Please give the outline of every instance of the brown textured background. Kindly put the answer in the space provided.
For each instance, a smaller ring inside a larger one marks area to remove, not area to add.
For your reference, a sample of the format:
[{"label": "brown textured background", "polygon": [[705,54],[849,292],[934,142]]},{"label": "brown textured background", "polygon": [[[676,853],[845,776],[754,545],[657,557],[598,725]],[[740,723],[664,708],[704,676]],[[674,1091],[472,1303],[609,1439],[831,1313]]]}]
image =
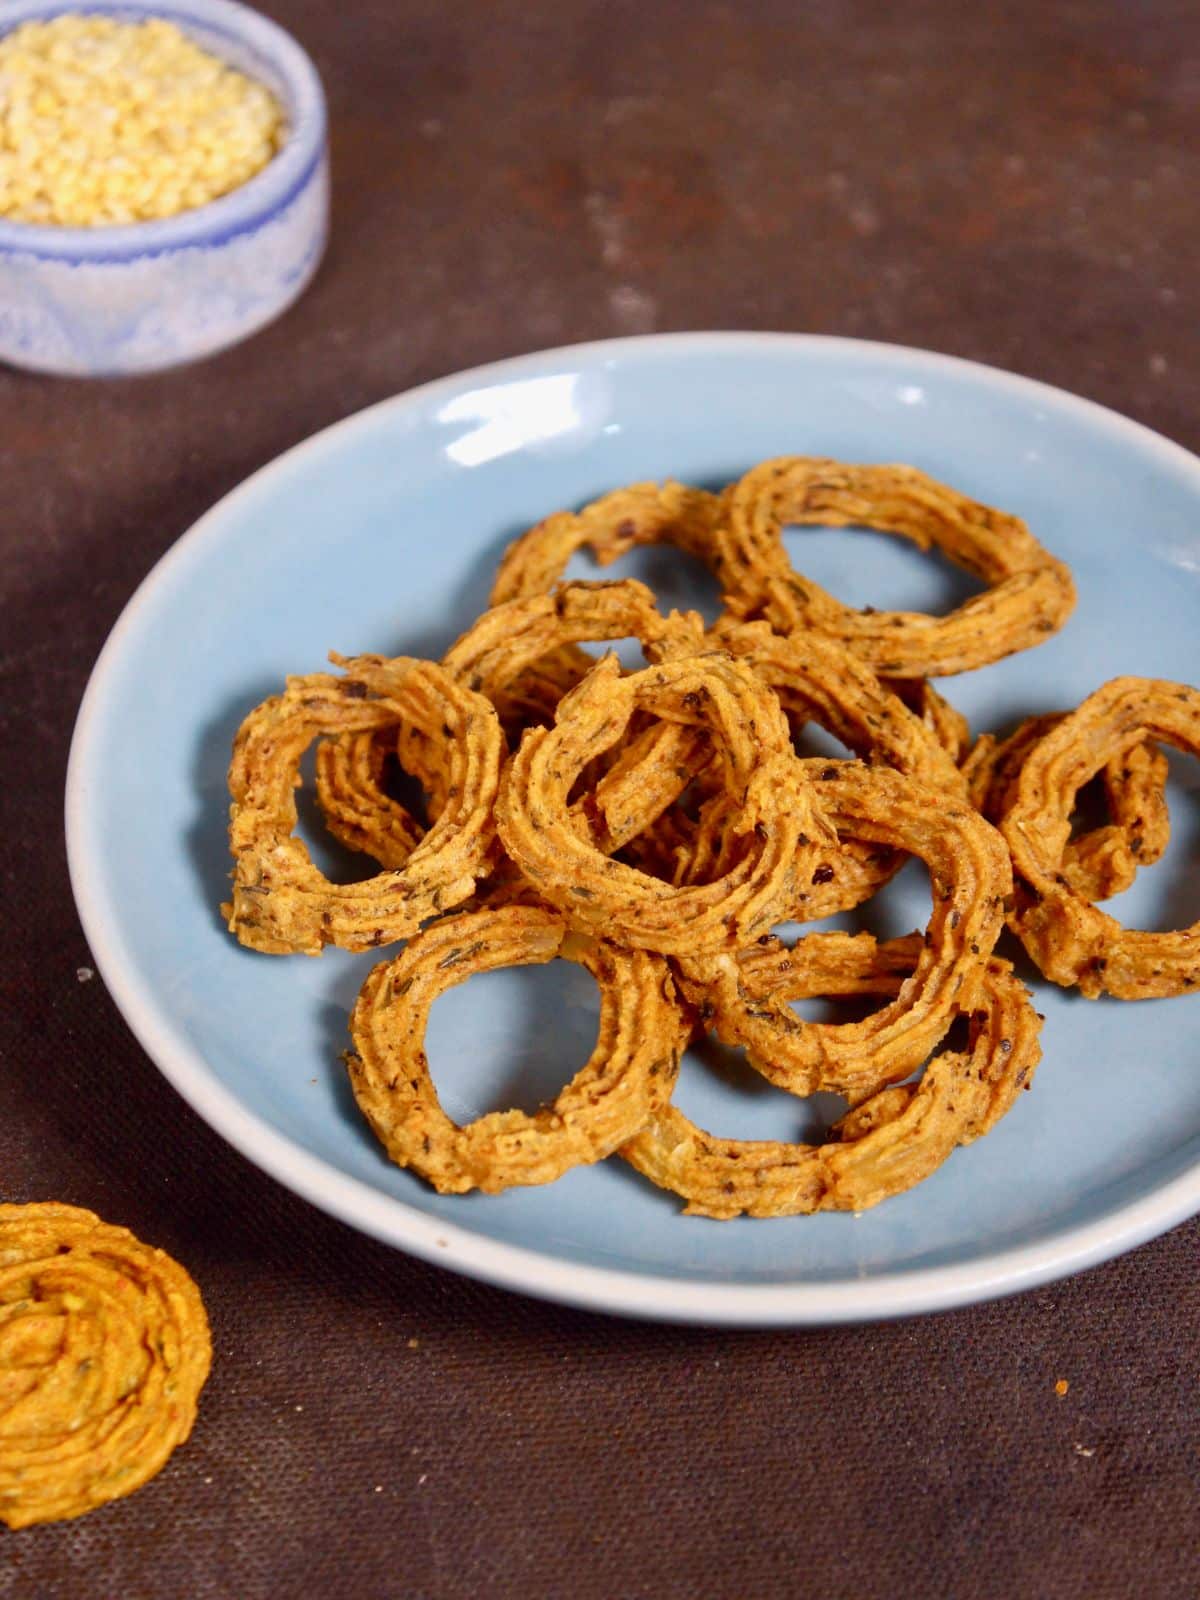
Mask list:
[{"label": "brown textured background", "polygon": [[908,1323],[813,1333],[720,1333],[629,1324],[549,1307],[457,1279],[367,1241],[297,1201],[225,1148],[180,1102],[137,1048],[90,967],[68,888],[59,816],[69,733],[90,666],[111,624],[154,559],[225,491],[286,446],[369,402],[439,374],[534,347],[627,332],[714,327],[818,330],[903,342],[990,361],[1084,393],[1200,448],[1196,153],[1200,145],[1200,10],[1189,0],[1078,4],[816,0],[723,4],[273,0],[268,6],[314,53],[331,100],[336,189],[334,242],[320,277],[297,309],[245,346],[198,367],[135,383],[73,384],[1,372],[0,885],[0,1196],[73,1200],[175,1251],[200,1280],[212,1314],[217,1360],[193,1440],[148,1489],[74,1524],[0,1536],[1,1600],[330,1596],[715,1597],[1181,1597],[1195,1594],[1198,1490],[1196,1222],[1114,1264],[1025,1298]]}]

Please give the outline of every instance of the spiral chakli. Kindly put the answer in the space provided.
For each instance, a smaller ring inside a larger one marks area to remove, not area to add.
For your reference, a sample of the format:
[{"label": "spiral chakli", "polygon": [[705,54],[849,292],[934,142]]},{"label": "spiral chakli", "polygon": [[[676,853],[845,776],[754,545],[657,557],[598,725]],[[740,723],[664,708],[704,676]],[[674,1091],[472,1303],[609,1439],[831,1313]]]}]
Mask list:
[{"label": "spiral chakli", "polygon": [[75,1517],[138,1488],[156,1474],[191,1431],[212,1356],[208,1322],[196,1284],[172,1258],[84,1209],[50,1203],[0,1206],[0,1520],[11,1528]]}]

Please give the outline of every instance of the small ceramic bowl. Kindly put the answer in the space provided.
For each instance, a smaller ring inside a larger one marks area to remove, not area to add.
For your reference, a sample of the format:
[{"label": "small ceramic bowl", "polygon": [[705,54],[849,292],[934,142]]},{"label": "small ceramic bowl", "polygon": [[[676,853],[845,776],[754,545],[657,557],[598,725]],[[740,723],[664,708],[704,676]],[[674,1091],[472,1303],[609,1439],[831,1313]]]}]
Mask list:
[{"label": "small ceramic bowl", "polygon": [[36,225],[0,219],[0,361],[43,372],[74,375],[115,375],[151,371],[210,354],[245,337],[279,315],[304,289],[322,257],[328,229],[328,150],[324,96],[315,68],[303,50],[277,25],[233,0],[74,0],[7,0],[0,15],[0,31],[65,12],[102,13],[127,22],[156,17],[172,20],[201,46],[267,85],[282,101],[287,121],[287,141],[270,163],[246,183],[216,201],[161,221],[87,228]]}]

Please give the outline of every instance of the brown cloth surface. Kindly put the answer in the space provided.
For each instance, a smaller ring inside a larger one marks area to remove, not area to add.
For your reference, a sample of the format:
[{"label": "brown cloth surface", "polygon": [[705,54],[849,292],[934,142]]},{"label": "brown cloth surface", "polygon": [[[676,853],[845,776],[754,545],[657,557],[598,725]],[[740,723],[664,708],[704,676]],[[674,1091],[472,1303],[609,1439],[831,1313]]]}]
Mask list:
[{"label": "brown cloth surface", "polygon": [[294,1198],[226,1148],[181,1102],[138,1048],[97,980],[69,897],[60,816],[69,731],[91,662],[148,566],[219,496],[286,446],[363,405],[433,376],[538,346],[658,328],[801,329],[867,336],[975,357],[1080,391],[1200,448],[1195,152],[1200,145],[1200,9],[1176,0],[1118,4],[700,3],[271,0],[321,67],[331,102],[336,188],[334,244],[317,282],[291,314],[242,347],[196,367],[138,382],[79,384],[0,372],[2,640],[0,1197],[81,1203],[179,1254],[204,1288],[217,1355],[194,1438],[147,1489],[73,1524],[0,1535],[1,1600],[406,1596],[735,1597],[1186,1597],[1197,1592],[1197,1223],[1102,1269],[1014,1300],[898,1324],[817,1332],[730,1333],[641,1325],[559,1309],[462,1280],[370,1242]]}]

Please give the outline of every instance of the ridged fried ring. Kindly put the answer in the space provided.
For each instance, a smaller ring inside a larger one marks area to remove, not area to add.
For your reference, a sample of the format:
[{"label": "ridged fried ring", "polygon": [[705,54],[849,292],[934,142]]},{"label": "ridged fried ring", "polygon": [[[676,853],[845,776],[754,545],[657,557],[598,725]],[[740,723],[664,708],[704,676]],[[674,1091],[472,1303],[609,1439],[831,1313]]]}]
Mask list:
[{"label": "ridged fried ring", "polygon": [[[667,1105],[619,1152],[652,1182],[685,1198],[687,1213],[717,1218],[783,1216],[827,1210],[862,1211],[923,1181],[958,1147],[983,1135],[1007,1112],[1021,1087],[1029,1088],[1040,1056],[1038,1014],[1008,963],[992,957],[985,965],[971,1014],[968,1049],[942,1052],[927,1063],[920,1082],[877,1089],[833,1126],[827,1143],[816,1145],[725,1139],[700,1131],[675,1105]],[[790,998],[870,993],[897,996],[918,965],[923,948],[919,935],[878,945],[870,935],[819,934],[806,937],[795,951],[783,988]]]},{"label": "ridged fried ring", "polygon": [[13,1528],[74,1517],[143,1486],[191,1432],[212,1354],[208,1323],[199,1291],[190,1276],[167,1254],[142,1243],[126,1229],[106,1224],[90,1211],[56,1203],[0,1205],[0,1521]]},{"label": "ridged fried ring", "polygon": [[[414,933],[424,919],[465,902],[488,869],[494,841],[492,814],[504,739],[493,706],[431,662],[363,656],[341,661],[346,677],[319,674],[289,678],[285,692],[264,702],[246,717],[235,739],[229,781],[232,800],[229,836],[235,863],[233,899],[222,911],[241,943],[264,952],[319,954],[327,943],[362,951]],[[436,821],[402,866],[358,883],[334,885],[314,866],[302,841],[292,833],[297,821],[294,793],[302,754],[315,737],[414,725],[443,740],[447,803]]]},{"label": "ridged fried ring", "polygon": [[[786,720],[774,694],[747,666],[720,652],[671,660],[624,677],[614,656],[605,657],[560,704],[553,729],[529,729],[504,772],[495,817],[505,850],[541,895],[569,915],[574,925],[634,946],[667,954],[695,953],[739,946],[769,926],[779,906],[792,897],[799,873],[816,865],[815,845],[832,842],[832,833],[814,802],[813,789],[793,754]],[[674,721],[707,726],[713,735],[724,783],[730,833],[741,848],[737,861],[715,881],[677,888],[599,852],[571,823],[566,803],[579,773],[591,759],[620,740],[635,710]]]},{"label": "ridged fried ring", "polygon": [[1070,816],[1078,789],[1106,765],[1149,739],[1200,755],[1200,690],[1172,682],[1128,676],[1110,680],[1033,745],[1022,765],[1016,791],[1000,822],[1018,877],[1017,905],[1011,924],[1044,976],[1063,986],[1076,985],[1088,999],[1106,993],[1121,999],[1157,998],[1187,993],[1200,986],[1200,921],[1175,932],[1145,932],[1125,929],[1116,919],[1084,900],[1070,885],[1062,865],[1070,830]]},{"label": "ridged fried ring", "polygon": [[395,870],[404,866],[427,832],[405,807],[384,790],[385,763],[395,754],[395,728],[364,730],[319,741],[316,753],[315,793],[326,827],[346,848],[371,855],[382,867]]},{"label": "ridged fried ring", "polygon": [[[1164,753],[1149,741],[1131,748],[1105,764],[1102,776],[1111,823],[1070,838],[1063,852],[1062,872],[1073,890],[1088,902],[1102,901],[1130,888],[1139,867],[1157,862],[1169,842],[1170,820],[1164,793],[1169,767]],[[981,735],[965,767],[972,802],[990,822],[998,823],[1015,794],[1021,767],[1032,746],[1061,721],[1065,712],[1028,718],[1003,742],[988,734]]]},{"label": "ridged fried ring", "polygon": [[919,960],[894,1002],[860,1022],[836,1024],[803,1020],[781,999],[793,954],[774,937],[745,949],[708,958],[680,957],[685,991],[724,1043],[744,1046],[751,1063],[772,1082],[801,1096],[825,1089],[853,1095],[906,1076],[924,1061],[945,1035],[957,1012],[973,1008],[980,976],[1001,929],[1013,879],[1003,839],[958,795],[942,793],[892,771],[855,762],[805,762],[800,763],[816,781],[820,807],[839,833],[919,855],[931,871],[933,908]]},{"label": "ridged fried ring", "polygon": [[[841,641],[885,677],[945,677],[977,668],[1044,641],[1061,627],[1075,606],[1075,591],[1069,569],[1046,551],[1019,518],[979,504],[908,466],[851,466],[824,458],[782,457],[759,464],[727,491],[713,538],[720,548],[719,573],[728,609],[745,618],[765,617],[779,632],[810,629]],[[865,526],[905,537],[924,550],[935,545],[954,563],[984,580],[990,587],[944,617],[850,608],[792,568],[781,534],[787,525]]]},{"label": "ridged fried ring", "polygon": [[[572,556],[586,546],[599,566],[606,566],[639,545],[672,544],[713,565],[712,526],[720,511],[721,497],[668,480],[665,484],[639,483],[607,493],[578,512],[559,511],[537,523],[508,547],[496,572],[491,595],[491,606],[546,593],[561,579]],[[594,660],[570,643],[546,655],[510,682],[501,714],[507,724],[523,709],[526,721],[549,723],[556,702],[588,672]]]},{"label": "ridged fried ring", "polygon": [[[953,758],[925,724],[849,650],[834,641],[811,633],[781,636],[762,622],[719,627],[713,636],[740,659],[747,660],[776,693],[794,725],[814,721],[870,764],[890,767],[948,795],[965,794],[966,784]],[[828,855],[797,895],[791,915],[798,920],[816,920],[863,903],[891,878],[907,858],[900,852],[879,850],[878,844],[846,838]]]},{"label": "ridged fried ring", "polygon": [[[638,638],[650,658],[702,648],[704,635],[699,618],[689,614],[659,614],[650,589],[633,579],[607,583],[577,582],[499,606],[484,614],[455,644],[441,663],[454,677],[510,713],[530,710],[523,697],[518,708],[509,698],[515,684],[520,698],[541,685],[537,670],[567,642]],[[382,787],[382,771],[390,747],[396,746],[402,765],[419,777],[431,795],[430,813],[436,816],[444,803],[441,740],[415,725],[324,740],[317,750],[317,798],[331,831],[349,847],[366,851],[387,867],[402,867],[422,835],[417,823]],[[702,728],[659,721],[633,735],[599,779],[573,806],[578,825],[601,852],[611,854],[651,825],[710,758],[709,742]],[[589,670],[595,659],[579,652]],[[560,696],[555,690],[550,715]]]},{"label": "ridged fried ring", "polygon": [[[373,968],[356,1004],[350,1023],[355,1049],[346,1059],[355,1098],[392,1160],[417,1172],[444,1194],[476,1189],[493,1194],[511,1186],[548,1183],[575,1166],[601,1160],[625,1142],[670,1098],[691,1020],[677,997],[669,967],[664,959],[569,931],[565,918],[545,908],[512,903],[439,920],[419,933],[398,957]],[[438,996],[474,973],[547,962],[558,957],[580,964],[595,977],[601,996],[599,1034],[591,1057],[550,1105],[531,1116],[516,1110],[490,1113],[460,1128],[441,1109],[423,1048],[429,1009]]]},{"label": "ridged fried ring", "polygon": [[606,566],[638,546],[669,543],[713,565],[712,530],[721,513],[722,497],[669,480],[661,485],[646,481],[613,491],[575,512],[560,511],[540,521],[508,546],[497,570],[491,594],[491,605],[548,591],[561,579],[573,554],[587,546],[599,566]]}]

